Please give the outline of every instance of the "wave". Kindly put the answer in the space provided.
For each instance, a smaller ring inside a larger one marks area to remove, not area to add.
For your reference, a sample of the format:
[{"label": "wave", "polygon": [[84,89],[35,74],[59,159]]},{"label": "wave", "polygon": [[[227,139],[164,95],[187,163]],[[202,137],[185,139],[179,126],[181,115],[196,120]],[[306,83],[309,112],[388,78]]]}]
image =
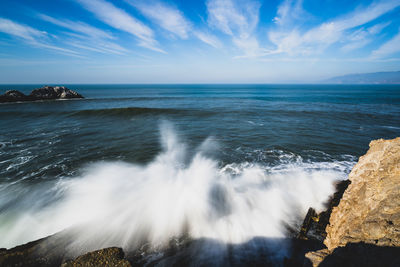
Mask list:
[{"label": "wave", "polygon": [[13,118],[16,116],[27,118],[33,117],[33,118],[50,116],[85,117],[94,117],[92,116],[103,117],[107,116],[116,117],[130,117],[140,115],[180,115],[203,116],[207,116],[217,114],[219,110],[209,111],[205,110],[189,109],[165,108],[156,108],[134,107],[124,107],[122,108],[91,109],[79,110],[65,110],[59,111],[55,110],[51,112],[45,111],[26,111],[10,110],[0,111],[1,116],[4,116],[4,118]]},{"label": "wave", "polygon": [[[112,246],[122,247],[129,251],[148,243],[154,249],[167,246],[171,239],[186,235],[193,239],[204,239],[215,240],[222,244],[240,245],[259,237],[272,238],[286,238],[287,225],[298,227],[308,208],[313,207],[317,210],[321,210],[325,201],[334,190],[333,181],[345,179],[353,162],[345,161],[306,163],[299,160],[289,162],[283,157],[282,163],[272,167],[250,162],[236,163],[220,166],[217,160],[207,156],[217,145],[212,139],[208,139],[199,146],[193,156],[189,157],[189,148],[179,141],[171,125],[164,122],[161,127],[161,141],[163,150],[153,161],[146,165],[140,165],[121,162],[101,162],[88,166],[80,177],[64,178],[53,184],[36,185],[29,188],[22,188],[23,185],[8,186],[0,185],[0,223],[0,247],[10,247],[67,229],[75,229],[68,234],[74,236],[68,248],[88,250]],[[3,205],[19,193],[24,191],[25,201],[17,200],[16,208],[10,209]]]},{"label": "wave", "polygon": [[146,114],[152,115],[169,114],[179,114],[185,112],[185,110],[175,109],[153,108],[130,107],[126,107],[128,108],[117,108],[103,109],[99,109],[83,110],[75,112],[71,115],[76,116],[130,116]]}]

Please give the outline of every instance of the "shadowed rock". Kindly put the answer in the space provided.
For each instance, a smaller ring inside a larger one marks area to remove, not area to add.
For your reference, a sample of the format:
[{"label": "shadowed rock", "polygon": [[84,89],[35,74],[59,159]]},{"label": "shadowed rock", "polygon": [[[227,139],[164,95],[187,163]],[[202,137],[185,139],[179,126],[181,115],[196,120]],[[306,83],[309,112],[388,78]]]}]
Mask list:
[{"label": "shadowed rock", "polygon": [[349,243],[344,247],[338,247],[331,253],[324,258],[318,267],[330,267],[343,266],[356,267],[360,266],[367,267],[379,267],[383,266],[388,267],[396,267],[400,266],[400,248],[398,247],[378,246],[361,242],[359,243]]},{"label": "shadowed rock", "polygon": [[309,209],[301,227],[298,238],[306,240],[315,240],[323,242],[327,234],[325,230],[329,222],[330,218],[333,208],[338,206],[343,195],[349,184],[351,183],[350,180],[344,180],[336,183],[335,187],[336,189],[335,193],[331,196],[326,204],[326,209],[318,214],[313,208],[309,208]]}]

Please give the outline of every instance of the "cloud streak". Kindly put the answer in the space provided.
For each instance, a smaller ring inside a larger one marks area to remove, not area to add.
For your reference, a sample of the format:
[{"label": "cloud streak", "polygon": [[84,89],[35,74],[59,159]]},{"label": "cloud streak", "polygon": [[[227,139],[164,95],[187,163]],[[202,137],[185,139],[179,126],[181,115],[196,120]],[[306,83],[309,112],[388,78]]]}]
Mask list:
[{"label": "cloud streak", "polygon": [[47,32],[38,30],[29,26],[21,24],[5,18],[0,18],[0,31],[9,35],[20,38],[27,43],[33,46],[48,49],[54,50],[67,55],[80,57],[79,53],[75,51],[69,49],[56,46],[51,44],[47,42],[48,36]]},{"label": "cloud streak", "polygon": [[76,0],[83,7],[92,13],[100,20],[106,24],[114,28],[128,33],[136,37],[139,41],[140,46],[159,52],[164,53],[166,52],[160,48],[158,43],[154,37],[154,32],[147,26],[140,21],[123,10],[104,0]]},{"label": "cloud streak", "polygon": [[72,31],[81,33],[88,36],[101,39],[114,39],[114,37],[109,33],[94,27],[82,22],[77,22],[65,19],[58,18],[54,18],[50,16],[43,14],[38,14],[38,17],[43,20],[51,23],[58,26],[68,29]]},{"label": "cloud streak", "polygon": [[[268,33],[269,39],[276,48],[269,51],[269,54],[275,54],[286,53],[290,55],[299,55],[297,54],[307,55],[315,53],[320,53],[331,45],[344,39],[346,35],[350,35],[349,31],[354,28],[365,24],[400,6],[400,1],[379,1],[381,2],[376,2],[363,9],[359,9],[347,15],[340,18],[323,23],[305,32],[302,32],[295,27],[288,31],[286,30],[275,30]],[[360,46],[363,44],[359,43],[357,44]]]},{"label": "cloud streak", "polygon": [[207,33],[203,31],[195,31],[194,34],[198,39],[207,44],[215,48],[221,48],[222,46],[222,44],[220,40],[214,35]]},{"label": "cloud streak", "polygon": [[345,41],[348,42],[340,49],[343,51],[347,52],[355,50],[363,47],[367,45],[373,41],[375,35],[379,34],[382,30],[390,24],[390,22],[386,22],[388,23],[380,23],[368,28],[361,28],[351,33],[346,35]]},{"label": "cloud streak", "polygon": [[295,21],[299,21],[304,20],[307,16],[308,20],[311,15],[306,12],[303,8],[302,6],[303,4],[303,0],[284,0],[278,7],[277,14],[274,18],[273,21],[277,24],[282,27],[288,26],[289,25]]},{"label": "cloud streak", "polygon": [[163,3],[163,2],[156,0],[145,1],[141,0],[124,0],[128,3],[139,10],[142,14],[154,23],[163,29],[177,37],[181,39],[188,39],[192,35],[201,41],[215,48],[220,48],[222,45],[220,41],[216,36],[204,31],[194,29],[192,24],[177,7]]},{"label": "cloud streak", "polygon": [[386,57],[392,54],[396,53],[400,51],[400,32],[399,32],[391,39],[385,43],[377,49],[372,52],[372,58],[381,58]]},{"label": "cloud streak", "polygon": [[30,41],[34,41],[38,38],[43,38],[47,37],[47,33],[44,31],[40,31],[29,26],[20,24],[12,21],[8,19],[0,18],[0,31],[8,34],[11,35],[22,38],[22,39]]},{"label": "cloud streak", "polygon": [[187,39],[190,31],[191,31],[191,23],[186,19],[181,11],[174,7],[166,4],[159,1],[136,1],[128,0],[127,2],[136,8],[145,16],[151,20],[151,21],[167,31],[183,39]]},{"label": "cloud streak", "polygon": [[259,21],[259,11],[261,4],[257,1],[247,1],[219,0],[208,0],[206,3],[208,14],[208,24],[213,27],[232,37],[232,42],[245,54],[240,57],[256,57],[264,54],[263,50],[260,47],[257,38],[253,35]]},{"label": "cloud streak", "polygon": [[113,35],[107,32],[94,27],[82,22],[77,22],[65,19],[59,18],[54,18],[44,14],[38,14],[38,17],[43,20],[63,28],[70,30],[70,32],[66,33],[74,38],[69,40],[68,44],[77,48],[91,51],[96,52],[108,54],[116,54],[120,55],[125,54],[128,50],[115,43],[110,41],[116,39]]}]

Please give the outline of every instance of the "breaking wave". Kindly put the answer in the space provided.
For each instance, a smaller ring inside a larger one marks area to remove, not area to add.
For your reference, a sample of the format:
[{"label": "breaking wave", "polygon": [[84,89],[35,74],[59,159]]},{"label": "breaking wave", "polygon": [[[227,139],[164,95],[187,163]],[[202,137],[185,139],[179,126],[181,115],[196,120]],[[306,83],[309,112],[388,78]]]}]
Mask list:
[{"label": "breaking wave", "polygon": [[26,199],[15,204],[19,208],[7,210],[6,195],[0,198],[0,246],[10,247],[67,229],[72,229],[73,241],[70,246],[91,249],[113,246],[118,246],[128,249],[134,249],[148,242],[154,249],[166,246],[171,239],[186,235],[193,239],[208,239],[227,244],[242,244],[259,237],[272,238],[285,238],[287,226],[298,227],[308,208],[322,209],[325,202],[334,189],[333,181],[345,179],[354,162],[350,161],[340,161],[307,163],[298,158],[291,162],[286,160],[275,166],[266,166],[249,162],[236,163],[220,166],[219,162],[208,153],[218,146],[212,139],[207,139],[192,154],[187,146],[179,141],[171,125],[163,123],[161,127],[161,140],[163,151],[151,162],[145,166],[119,162],[100,162],[87,167],[80,177],[64,178],[53,184],[22,188],[22,185],[1,185],[0,191],[13,194],[13,190],[27,191]]}]

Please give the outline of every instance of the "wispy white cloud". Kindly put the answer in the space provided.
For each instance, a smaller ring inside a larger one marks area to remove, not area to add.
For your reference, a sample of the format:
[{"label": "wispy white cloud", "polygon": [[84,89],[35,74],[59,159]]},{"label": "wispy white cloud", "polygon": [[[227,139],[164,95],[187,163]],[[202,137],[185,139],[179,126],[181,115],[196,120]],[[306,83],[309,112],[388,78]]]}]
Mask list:
[{"label": "wispy white cloud", "polygon": [[345,45],[340,49],[343,51],[347,52],[355,50],[363,47],[367,45],[373,41],[375,36],[375,35],[379,34],[382,30],[390,24],[390,22],[385,22],[387,23],[380,23],[368,28],[363,27],[352,32],[346,35],[345,41],[344,39]]},{"label": "wispy white cloud", "polygon": [[216,36],[211,34],[204,31],[194,29],[192,24],[177,7],[169,4],[164,3],[158,0],[150,0],[146,1],[142,0],[124,0],[139,10],[142,14],[148,18],[154,23],[165,30],[182,39],[188,39],[192,35],[199,39],[201,41],[215,48],[219,48],[222,46],[220,41]]},{"label": "wispy white cloud", "polygon": [[47,36],[47,33],[44,31],[40,31],[29,26],[20,24],[12,21],[8,19],[0,18],[0,32],[3,32],[8,34],[11,35],[19,37],[25,40],[34,41],[38,38],[43,38]]},{"label": "wispy white cloud", "polygon": [[38,17],[43,20],[49,22],[53,24],[70,30],[76,32],[81,33],[88,36],[96,38],[107,39],[114,39],[114,37],[109,33],[92,26],[82,22],[70,21],[72,20],[58,18],[54,18],[50,16],[43,14],[38,14]]},{"label": "wispy white cloud", "polygon": [[35,41],[31,43],[32,45],[37,47],[49,49],[57,51],[62,54],[69,56],[70,56],[81,58],[86,58],[79,53],[79,52],[66,48],[65,48],[50,44],[41,42],[39,41]]},{"label": "wispy white cloud", "polygon": [[261,4],[257,1],[245,1],[223,0],[208,0],[206,4],[208,13],[208,24],[213,27],[232,37],[233,43],[245,54],[241,57],[256,57],[265,53],[260,47],[258,41],[254,35],[254,31],[255,31],[259,21],[259,11]]},{"label": "wispy white cloud", "polygon": [[185,18],[183,14],[179,9],[175,7],[161,2],[157,0],[148,1],[127,0],[127,2],[136,8],[145,16],[162,28],[166,30],[183,39],[187,39],[188,35],[191,30],[191,23]]},{"label": "wispy white cloud", "polygon": [[116,44],[109,42],[104,42],[98,43],[100,42],[93,43],[92,41],[94,40],[88,40],[86,43],[83,38],[83,40],[72,40],[68,42],[69,45],[77,48],[84,49],[90,51],[106,54],[110,54],[123,55],[127,53],[129,51],[124,48],[117,44]]},{"label": "wispy white cloud", "polygon": [[381,23],[375,25],[370,27],[367,29],[368,33],[374,35],[379,33],[385,28],[391,24],[390,20],[389,22]]},{"label": "wispy white cloud", "polygon": [[160,48],[158,43],[154,37],[154,32],[150,28],[134,17],[123,10],[104,0],[75,0],[79,3],[86,9],[94,14],[98,19],[112,27],[119,30],[129,33],[138,38],[140,46],[156,51],[164,53],[166,52]]},{"label": "wispy white cloud", "polygon": [[208,21],[210,25],[215,27],[227,34],[232,36],[237,34],[242,38],[246,38],[250,36],[253,32],[258,24],[259,18],[259,13],[260,3],[256,1],[252,1],[242,2],[239,4],[231,0],[208,0],[207,2],[208,16],[209,14]]},{"label": "wispy white cloud", "polygon": [[277,24],[281,26],[287,26],[291,24],[295,21],[305,20],[306,18],[309,19],[311,15],[306,12],[303,8],[303,0],[284,0],[278,7],[277,11],[277,15],[274,17],[273,21]]},{"label": "wispy white cloud", "polygon": [[341,48],[342,51],[349,52],[363,47],[370,43],[372,40],[369,35],[368,31],[362,28],[353,32],[346,36],[346,40],[344,40],[345,43]]},{"label": "wispy white cloud", "polygon": [[399,32],[391,39],[385,43],[377,49],[372,52],[372,58],[382,58],[391,55],[395,53],[400,52],[400,32]]},{"label": "wispy white cloud", "polygon": [[38,17],[43,20],[51,23],[60,27],[70,30],[72,32],[67,32],[66,34],[73,37],[71,40],[68,40],[68,45],[78,48],[101,53],[108,53],[121,55],[129,51],[118,44],[109,40],[114,40],[115,38],[112,34],[82,22],[77,21],[73,21],[61,18],[56,18],[43,14],[38,14]]},{"label": "wispy white cloud", "polygon": [[[277,30],[269,32],[268,36],[270,40],[277,48],[269,50],[270,54],[286,53],[290,55],[320,53],[329,46],[344,39],[344,35],[349,33],[348,31],[354,28],[365,24],[400,6],[400,0],[394,1],[383,1],[375,2],[367,7],[362,9],[359,9],[345,16],[321,24],[305,32],[302,32],[294,25],[291,30]],[[372,29],[371,33],[377,30],[379,29]],[[356,45],[362,45],[361,43]]]},{"label": "wispy white cloud", "polygon": [[215,48],[221,48],[222,46],[222,44],[220,40],[214,35],[207,33],[204,31],[195,31],[194,34],[198,39],[207,44]]},{"label": "wispy white cloud", "polygon": [[80,57],[79,53],[70,49],[65,48],[54,45],[48,42],[48,34],[44,31],[40,31],[36,29],[26,25],[20,24],[11,20],[3,18],[0,18],[0,31],[13,36],[20,38],[27,43],[33,46],[48,49],[54,50],[67,55]]}]

